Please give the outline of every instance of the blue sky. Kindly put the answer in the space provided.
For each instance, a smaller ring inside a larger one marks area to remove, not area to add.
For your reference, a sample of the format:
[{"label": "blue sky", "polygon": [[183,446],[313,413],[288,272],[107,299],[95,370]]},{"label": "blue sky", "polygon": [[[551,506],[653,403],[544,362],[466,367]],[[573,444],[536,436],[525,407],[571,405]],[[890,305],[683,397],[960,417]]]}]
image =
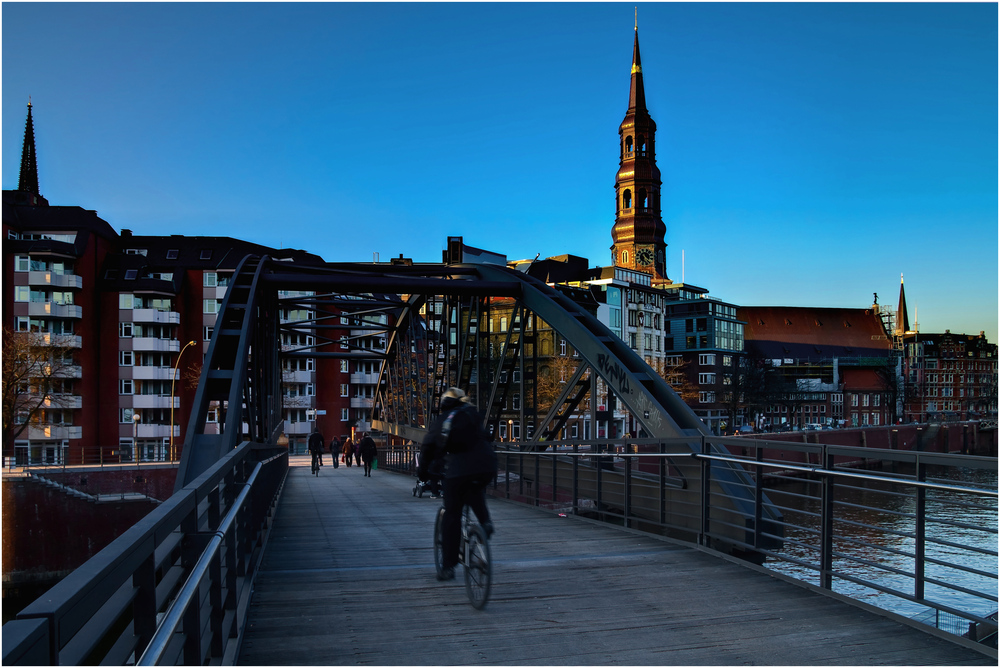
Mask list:
[{"label": "blue sky", "polygon": [[[2,7],[3,189],[16,189],[27,99],[32,96],[41,191],[51,203],[94,209],[114,227],[142,234],[230,235],[270,246],[304,248],[334,262],[399,256],[437,262],[449,234],[515,259],[570,253],[609,265],[619,124],[627,107],[634,4],[618,3],[327,3],[106,3],[3,3]],[[766,4],[638,4],[639,32],[648,106],[656,124],[670,278],[683,279],[735,304],[864,307],[878,291],[881,304],[895,304],[903,273],[911,319],[924,331],[985,332],[998,341],[997,5],[992,3]]]}]

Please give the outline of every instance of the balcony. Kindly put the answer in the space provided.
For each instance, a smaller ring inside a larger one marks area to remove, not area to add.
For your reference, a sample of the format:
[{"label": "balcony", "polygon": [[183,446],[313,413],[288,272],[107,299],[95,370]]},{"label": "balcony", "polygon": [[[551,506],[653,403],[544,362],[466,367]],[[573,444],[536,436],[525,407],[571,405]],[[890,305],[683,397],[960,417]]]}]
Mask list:
[{"label": "balcony", "polygon": [[[170,425],[150,424],[140,423],[131,427],[123,425],[128,431],[126,436],[132,436],[134,432],[138,438],[170,438]],[[174,425],[173,429],[175,438],[180,437],[180,429],[179,425]]]},{"label": "balcony", "polygon": [[352,397],[350,400],[350,408],[371,408],[373,405],[373,399],[364,397]]},{"label": "balcony", "polygon": [[134,366],[132,369],[132,378],[142,380],[174,380],[174,369],[169,367],[139,366]]},{"label": "balcony", "polygon": [[[157,408],[170,409],[171,397],[158,395],[133,395],[132,403],[134,408],[140,408],[159,409]],[[180,409],[180,397],[173,397],[174,409]]]},{"label": "balcony", "polygon": [[309,435],[312,431],[313,422],[291,422],[285,421],[284,428],[285,435]]},{"label": "balcony", "polygon": [[39,425],[37,426],[30,426],[23,432],[29,440],[41,440],[45,439],[52,440],[59,440],[78,439],[82,438],[82,426],[54,425]]},{"label": "balcony", "polygon": [[285,408],[300,408],[307,409],[314,408],[314,401],[315,397],[302,395],[298,396],[284,396],[282,399],[282,406]]},{"label": "balcony", "polygon": [[370,374],[360,373],[355,373],[350,375],[350,384],[371,385],[378,384],[379,374],[375,373]]},{"label": "balcony", "polygon": [[82,348],[82,337],[78,335],[65,335],[46,333],[40,333],[36,335],[39,342],[45,345],[52,345],[60,347],[71,348],[77,349]]},{"label": "balcony", "polygon": [[72,274],[60,274],[42,271],[30,271],[28,274],[28,284],[31,286],[42,286],[60,288],[71,288],[82,289],[82,277]]},{"label": "balcony", "polygon": [[82,378],[82,366],[68,365],[60,368],[51,372],[51,377],[56,378]]},{"label": "balcony", "polygon": [[161,311],[154,309],[134,309],[132,313],[132,321],[137,322],[164,324],[180,324],[180,313],[171,311]]},{"label": "balcony", "polygon": [[82,408],[82,396],[69,394],[55,394],[45,400],[44,405],[48,408],[71,409],[78,409]]},{"label": "balcony", "polygon": [[297,370],[295,371],[283,371],[282,376],[282,382],[302,384],[315,382],[315,371],[305,371]]},{"label": "balcony", "polygon": [[72,318],[78,319],[82,318],[82,306],[58,304],[53,302],[30,302],[28,306],[29,316]]},{"label": "balcony", "polygon": [[132,349],[135,351],[175,352],[180,351],[180,341],[173,339],[163,339],[151,337],[134,337],[132,340]]}]

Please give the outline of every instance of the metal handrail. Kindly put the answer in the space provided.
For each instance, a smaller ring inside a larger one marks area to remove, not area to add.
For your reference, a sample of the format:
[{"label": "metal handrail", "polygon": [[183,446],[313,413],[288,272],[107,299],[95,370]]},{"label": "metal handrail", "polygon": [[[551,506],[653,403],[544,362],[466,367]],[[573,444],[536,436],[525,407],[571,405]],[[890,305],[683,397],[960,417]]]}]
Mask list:
[{"label": "metal handrail", "polygon": [[149,644],[136,665],[158,665],[170,641],[172,634],[176,632],[178,625],[182,622],[184,614],[196,595],[213,560],[218,553],[228,531],[243,508],[259,473],[262,469],[262,463],[257,463],[228,512],[201,555],[178,594],[171,604]]}]

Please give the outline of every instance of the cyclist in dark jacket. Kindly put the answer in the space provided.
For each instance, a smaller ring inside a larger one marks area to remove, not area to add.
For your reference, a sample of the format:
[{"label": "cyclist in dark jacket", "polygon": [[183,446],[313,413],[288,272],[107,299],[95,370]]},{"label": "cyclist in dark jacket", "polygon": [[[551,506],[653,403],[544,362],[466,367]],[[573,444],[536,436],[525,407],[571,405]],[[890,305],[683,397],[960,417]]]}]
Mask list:
[{"label": "cyclist in dark jacket", "polygon": [[464,392],[457,388],[449,388],[442,397],[439,414],[429,429],[428,438],[434,442],[433,460],[426,462],[427,469],[431,468],[436,460],[443,457],[445,462],[443,485],[445,511],[442,528],[442,570],[438,575],[438,580],[449,580],[454,578],[455,567],[458,563],[463,506],[467,505],[471,508],[487,536],[491,536],[494,530],[486,503],[485,488],[495,478],[497,471],[497,459],[488,435],[483,428],[480,414],[465,398]]}]

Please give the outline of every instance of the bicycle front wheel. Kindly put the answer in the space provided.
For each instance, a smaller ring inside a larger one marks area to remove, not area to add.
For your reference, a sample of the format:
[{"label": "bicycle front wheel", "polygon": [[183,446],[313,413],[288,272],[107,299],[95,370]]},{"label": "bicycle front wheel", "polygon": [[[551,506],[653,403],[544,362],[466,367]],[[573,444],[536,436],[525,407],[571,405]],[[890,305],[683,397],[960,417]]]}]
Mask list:
[{"label": "bicycle front wheel", "polygon": [[481,609],[486,605],[491,591],[492,567],[489,543],[484,530],[479,524],[470,527],[469,531],[467,549],[467,557],[465,565],[465,575],[466,591],[470,601],[474,608]]},{"label": "bicycle front wheel", "polygon": [[445,511],[443,505],[437,512],[434,530],[433,548],[436,572],[439,576],[443,568],[443,556],[442,535]]}]

